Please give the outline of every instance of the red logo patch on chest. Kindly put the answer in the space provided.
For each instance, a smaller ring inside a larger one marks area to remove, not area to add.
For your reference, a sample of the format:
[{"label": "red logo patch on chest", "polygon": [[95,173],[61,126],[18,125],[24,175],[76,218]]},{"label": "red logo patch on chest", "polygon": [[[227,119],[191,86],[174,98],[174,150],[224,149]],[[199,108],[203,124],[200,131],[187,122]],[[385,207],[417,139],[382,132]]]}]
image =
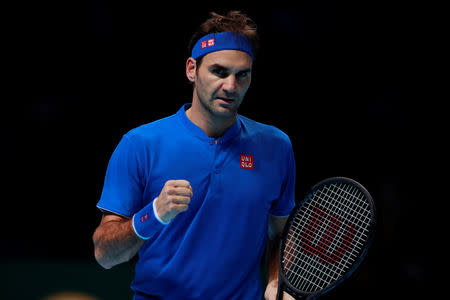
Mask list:
[{"label": "red logo patch on chest", "polygon": [[247,169],[254,169],[254,162],[253,155],[247,155],[241,154],[240,157],[240,168]]}]

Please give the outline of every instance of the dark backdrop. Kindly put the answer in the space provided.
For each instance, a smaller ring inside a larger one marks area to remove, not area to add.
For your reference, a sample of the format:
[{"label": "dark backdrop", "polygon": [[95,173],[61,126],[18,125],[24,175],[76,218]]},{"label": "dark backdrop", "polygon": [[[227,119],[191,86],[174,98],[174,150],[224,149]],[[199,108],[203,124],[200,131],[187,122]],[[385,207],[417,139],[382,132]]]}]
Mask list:
[{"label": "dark backdrop", "polygon": [[[25,272],[37,262],[62,262],[62,268],[69,268],[74,261],[88,264],[92,270],[110,278],[128,288],[131,274],[108,276],[94,264],[91,236],[102,215],[96,208],[109,158],[122,135],[132,128],[175,113],[183,103],[189,102],[192,90],[185,76],[185,61],[188,56],[187,45],[191,34],[211,10],[223,12],[225,8],[172,7],[123,4],[113,7],[105,1],[97,0],[86,4],[42,5],[16,9],[8,25],[7,87],[12,91],[5,96],[2,113],[1,155],[4,175],[1,259],[9,272]],[[311,185],[329,176],[349,176],[363,183],[375,198],[379,216],[376,238],[366,260],[358,271],[347,283],[324,298],[332,299],[418,298],[428,293],[426,283],[431,272],[429,258],[433,253],[426,244],[417,241],[419,236],[428,236],[428,231],[421,225],[432,218],[423,216],[423,201],[429,196],[421,182],[430,175],[424,170],[435,152],[429,144],[434,138],[430,134],[436,108],[425,94],[424,73],[427,63],[425,52],[429,43],[427,31],[429,16],[421,7],[364,5],[276,8],[261,3],[258,8],[239,8],[248,13],[259,25],[261,48],[254,66],[253,82],[239,113],[256,120],[276,126],[288,134],[292,140],[297,164],[297,193],[299,200]],[[9,276],[10,295],[17,293],[15,277]],[[43,282],[55,270],[37,274]],[[47,281],[48,291],[59,289]]]}]

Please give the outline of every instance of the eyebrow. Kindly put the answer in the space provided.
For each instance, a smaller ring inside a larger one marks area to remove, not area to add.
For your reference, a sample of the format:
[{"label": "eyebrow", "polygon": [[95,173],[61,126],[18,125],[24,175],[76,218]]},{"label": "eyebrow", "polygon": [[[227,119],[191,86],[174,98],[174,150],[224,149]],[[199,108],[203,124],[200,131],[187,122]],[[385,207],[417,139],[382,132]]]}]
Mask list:
[{"label": "eyebrow", "polygon": [[[220,64],[216,64],[218,63],[214,64],[213,64],[208,67],[208,69],[220,68],[221,69],[229,70],[232,68],[229,68]],[[251,72],[251,68],[246,68],[244,69],[240,70],[236,73],[245,72]]]}]

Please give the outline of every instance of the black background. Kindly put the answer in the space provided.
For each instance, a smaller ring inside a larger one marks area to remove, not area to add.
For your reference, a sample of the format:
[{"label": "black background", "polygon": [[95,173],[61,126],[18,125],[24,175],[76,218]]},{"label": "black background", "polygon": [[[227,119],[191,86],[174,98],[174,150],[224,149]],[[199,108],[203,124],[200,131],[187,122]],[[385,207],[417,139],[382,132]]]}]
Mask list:
[{"label": "black background", "polygon": [[[427,85],[433,40],[430,34],[435,19],[427,8],[399,5],[298,6],[294,9],[276,8],[260,3],[257,8],[235,7],[248,13],[258,24],[262,44],[254,66],[252,84],[240,111],[242,115],[278,127],[289,135],[293,144],[297,166],[297,197],[301,198],[312,184],[329,176],[348,176],[360,181],[372,194],[377,204],[378,214],[377,236],[366,260],[352,279],[328,295],[328,299],[420,298],[430,292],[426,285],[432,272],[430,258],[435,252],[421,240],[430,235],[426,226],[432,219],[424,210],[423,203],[430,197],[424,183],[431,175],[428,166],[440,167],[433,142],[440,126],[434,124],[439,112]],[[1,256],[3,261],[19,261],[24,259],[93,261],[92,233],[102,217],[96,208],[109,158],[122,135],[132,128],[175,113],[183,103],[190,102],[192,89],[185,77],[185,61],[189,55],[187,47],[191,34],[210,11],[225,12],[226,8],[163,6],[122,4],[113,7],[105,1],[91,1],[84,4],[55,4],[13,9],[7,23],[6,88],[2,113],[1,153],[4,177],[2,201],[4,205]]]}]

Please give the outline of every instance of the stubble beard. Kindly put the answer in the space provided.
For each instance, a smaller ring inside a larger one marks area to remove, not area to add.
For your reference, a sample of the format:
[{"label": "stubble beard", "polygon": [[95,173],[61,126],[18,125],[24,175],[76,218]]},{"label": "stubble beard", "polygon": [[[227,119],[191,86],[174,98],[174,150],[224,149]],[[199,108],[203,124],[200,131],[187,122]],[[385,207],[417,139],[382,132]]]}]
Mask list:
[{"label": "stubble beard", "polygon": [[235,119],[237,115],[238,110],[241,101],[237,100],[233,100],[240,103],[234,103],[225,106],[220,104],[215,98],[205,99],[197,93],[197,97],[200,105],[202,106],[203,110],[207,112],[211,117],[213,119],[220,120]]}]

